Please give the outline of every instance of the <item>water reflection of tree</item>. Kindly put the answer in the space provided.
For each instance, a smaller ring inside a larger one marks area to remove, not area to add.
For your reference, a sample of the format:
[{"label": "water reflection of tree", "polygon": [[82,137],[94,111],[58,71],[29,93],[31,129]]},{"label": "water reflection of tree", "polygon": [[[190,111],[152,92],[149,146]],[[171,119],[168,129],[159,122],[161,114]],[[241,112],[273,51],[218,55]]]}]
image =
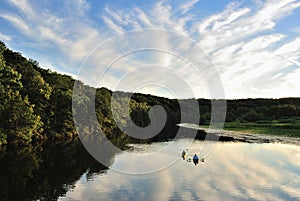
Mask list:
[{"label": "water reflection of tree", "polygon": [[73,188],[76,182],[83,174],[87,172],[88,178],[96,174],[105,172],[107,168],[93,159],[84,149],[78,141],[74,142],[63,144],[51,144],[35,146],[21,147],[7,147],[0,152],[0,194],[1,200],[31,200],[35,199],[50,200],[55,200],[60,196],[65,194],[69,190]]}]

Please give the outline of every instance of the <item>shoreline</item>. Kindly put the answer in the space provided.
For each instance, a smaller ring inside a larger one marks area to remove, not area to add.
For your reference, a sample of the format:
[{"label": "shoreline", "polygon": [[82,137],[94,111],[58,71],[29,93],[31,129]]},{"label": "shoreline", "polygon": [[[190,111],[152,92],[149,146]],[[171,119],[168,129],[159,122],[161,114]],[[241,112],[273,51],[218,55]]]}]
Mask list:
[{"label": "shoreline", "polygon": [[[255,134],[237,131],[223,130],[222,129],[220,136],[220,140],[218,141],[230,141],[237,142],[256,143],[277,143],[288,144],[292,144],[300,146],[300,138],[291,137],[283,136],[279,136],[264,134]],[[201,130],[204,130],[207,134],[209,130],[208,128],[207,128],[201,128]],[[209,132],[212,133],[213,135],[213,132]]]}]

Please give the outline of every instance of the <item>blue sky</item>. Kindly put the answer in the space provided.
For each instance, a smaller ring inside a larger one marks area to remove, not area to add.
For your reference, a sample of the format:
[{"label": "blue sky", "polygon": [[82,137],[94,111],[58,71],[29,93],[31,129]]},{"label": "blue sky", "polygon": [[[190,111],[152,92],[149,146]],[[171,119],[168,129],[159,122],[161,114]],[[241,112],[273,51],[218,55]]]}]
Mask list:
[{"label": "blue sky", "polygon": [[[63,1],[56,0],[50,1],[30,0],[1,0],[0,5],[0,40],[4,41],[8,47],[20,52],[25,56],[37,60],[43,68],[49,69],[74,76],[93,86],[104,86],[114,90],[126,90],[180,98],[189,96],[211,98],[259,98],[300,97],[300,1],[294,0],[258,0],[240,1],[220,0],[216,1],[200,0],[166,1],[168,0],[148,1],[144,0],[134,1],[121,0],[117,1],[67,0]],[[138,48],[152,48],[156,51],[141,50],[137,53]],[[222,84],[221,88],[215,89],[214,85]],[[200,58],[204,59],[206,63],[197,62]],[[192,41],[199,49],[192,48]],[[149,27],[159,31],[148,31]],[[124,55],[128,50],[132,53]],[[171,35],[174,31],[178,35]],[[132,79],[125,79],[127,75]],[[218,97],[217,90],[221,90]],[[176,89],[173,93],[171,89]]]}]

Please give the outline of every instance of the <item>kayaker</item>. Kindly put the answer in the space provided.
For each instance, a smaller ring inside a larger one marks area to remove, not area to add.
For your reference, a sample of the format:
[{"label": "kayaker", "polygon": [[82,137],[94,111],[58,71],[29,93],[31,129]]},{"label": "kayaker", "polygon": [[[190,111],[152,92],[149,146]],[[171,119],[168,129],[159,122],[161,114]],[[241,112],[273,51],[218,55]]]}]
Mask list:
[{"label": "kayaker", "polygon": [[199,159],[196,153],[193,157],[193,161],[195,165],[197,165],[199,161]]},{"label": "kayaker", "polygon": [[182,157],[184,161],[186,157],[186,151],[184,149],[182,152]]}]

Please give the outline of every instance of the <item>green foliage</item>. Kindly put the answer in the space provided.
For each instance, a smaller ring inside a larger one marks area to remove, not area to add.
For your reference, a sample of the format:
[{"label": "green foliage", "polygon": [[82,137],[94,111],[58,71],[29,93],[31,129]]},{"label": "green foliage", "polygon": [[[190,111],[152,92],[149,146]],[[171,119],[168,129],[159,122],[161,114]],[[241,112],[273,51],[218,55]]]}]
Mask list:
[{"label": "green foliage", "polygon": [[243,119],[247,121],[248,122],[256,122],[262,118],[262,116],[260,114],[253,110],[250,110],[250,111],[243,115]]},{"label": "green foliage", "polygon": [[22,96],[20,92],[23,88],[23,84],[21,82],[21,74],[16,71],[11,67],[7,66],[1,53],[0,58],[0,81],[0,92],[1,90],[0,99],[0,125],[1,131],[0,144],[13,143],[27,143],[31,141],[34,134],[39,134],[42,130],[41,128],[43,124],[40,120],[39,116],[34,114],[34,105],[30,103],[27,96]]},{"label": "green foliage", "polygon": [[0,146],[6,144],[7,144],[7,135],[2,129],[1,127],[0,130]]},{"label": "green foliage", "polygon": [[207,112],[208,113],[204,113],[204,114],[200,116],[200,123],[203,124],[209,124],[211,119],[211,113]]},{"label": "green foliage", "polygon": [[276,107],[277,111],[276,113],[276,117],[280,118],[281,117],[289,117],[298,116],[300,114],[299,111],[299,110],[296,105],[288,104],[283,104],[285,105],[280,105]]},{"label": "green foliage", "polygon": [[23,86],[20,92],[23,97],[28,96],[29,102],[34,105],[34,112],[41,117],[41,120],[45,123],[45,127],[47,127],[47,123],[48,116],[47,111],[47,107],[49,107],[50,102],[49,102],[52,91],[52,87],[45,81],[41,74],[38,70],[39,69],[38,62],[32,60],[28,60],[21,55],[20,53],[16,53],[7,49],[3,52],[6,62],[7,66],[11,66],[15,71],[22,75],[20,80]]}]

